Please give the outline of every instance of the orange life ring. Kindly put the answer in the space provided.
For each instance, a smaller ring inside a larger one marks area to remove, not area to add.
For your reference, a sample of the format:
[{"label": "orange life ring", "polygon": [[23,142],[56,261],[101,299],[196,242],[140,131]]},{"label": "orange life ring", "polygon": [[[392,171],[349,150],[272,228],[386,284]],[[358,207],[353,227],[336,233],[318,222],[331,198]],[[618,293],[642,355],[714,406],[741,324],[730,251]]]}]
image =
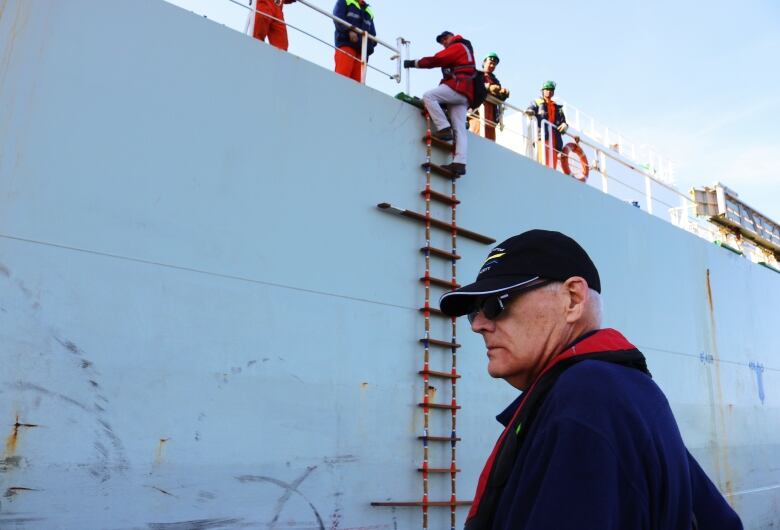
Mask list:
[{"label": "orange life ring", "polygon": [[582,175],[573,175],[576,179],[582,182],[586,181],[589,174],[589,167],[587,158],[581,147],[577,143],[570,142],[565,145],[562,150],[560,155],[561,167],[563,171],[566,175],[572,175],[571,169],[569,165],[569,154],[574,153],[579,159],[582,169]]}]

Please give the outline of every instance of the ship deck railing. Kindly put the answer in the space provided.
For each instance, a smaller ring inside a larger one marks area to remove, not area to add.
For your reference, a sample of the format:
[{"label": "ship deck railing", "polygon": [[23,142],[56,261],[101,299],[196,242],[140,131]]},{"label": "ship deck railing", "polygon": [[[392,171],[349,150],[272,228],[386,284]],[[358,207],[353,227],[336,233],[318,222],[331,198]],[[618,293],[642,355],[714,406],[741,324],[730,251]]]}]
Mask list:
[{"label": "ship deck railing", "polygon": [[[755,263],[765,263],[775,268],[779,266],[777,253],[751,241],[745,241],[737,231],[724,229],[723,224],[714,224],[698,213],[696,201],[676,188],[673,183],[673,164],[661,157],[647,146],[628,141],[625,136],[601,124],[572,105],[565,103],[570,128],[564,133],[564,143],[573,142],[581,148],[586,156],[590,177],[583,179],[585,183],[677,226],[702,238],[737,251]],[[496,142],[515,152],[559,171],[563,171],[562,165],[549,163],[553,158],[560,158],[561,152],[546,152],[544,139],[552,134],[552,124],[545,121],[539,126],[535,117],[527,115],[523,109],[489,95],[485,103],[498,105],[499,113],[495,123],[485,119],[485,112],[470,113],[470,117],[479,117],[483,135],[486,125],[496,128]],[[372,69],[398,84],[405,81],[406,94],[410,94],[411,70],[402,68],[403,57],[409,58],[409,41],[400,36],[393,45],[354,26],[306,0],[295,1],[315,13],[361,34],[362,47],[360,56],[362,81],[365,82],[367,69]],[[244,32],[251,35],[255,13],[278,21],[339,53],[339,49],[330,42],[333,36],[321,37],[286,20],[281,20],[256,9],[256,0],[222,0],[247,11]],[[391,73],[368,62],[367,45],[369,39],[390,53]],[[577,156],[568,159],[571,172],[582,177],[583,169]],[[542,140],[537,141],[541,132]]]},{"label": "ship deck railing", "polygon": [[[359,60],[361,64],[361,82],[365,83],[367,69],[370,68],[384,75],[398,83],[402,81],[402,49],[406,49],[406,57],[410,56],[408,50],[409,41],[401,37],[397,37],[395,45],[390,44],[366,31],[356,27],[348,22],[305,0],[296,0],[297,4],[303,5],[317,13],[350,30],[361,35],[361,52]],[[257,0],[250,0],[246,3],[236,0],[223,0],[248,11],[244,31],[251,36],[254,18],[256,14],[281,23],[331,48],[337,53],[346,53],[322,38],[296,25],[292,24],[286,20],[282,20],[257,9]],[[368,63],[368,43],[369,39],[379,46],[386,48],[392,53],[390,59],[394,64],[394,73],[387,72]]]},{"label": "ship deck railing", "polygon": [[[738,253],[756,263],[768,264],[777,269],[778,261],[776,249],[740,236],[739,231],[724,229],[723,224],[710,222],[708,216],[703,216],[694,197],[680,191],[649,162],[639,162],[615,144],[607,145],[571,124],[563,135],[563,143],[573,142],[582,149],[587,158],[589,175],[585,180],[587,184],[660,218],[703,239],[729,249],[736,249]],[[494,121],[486,120],[484,111],[470,113],[470,117],[479,118],[484,136],[485,126],[496,128],[496,142],[515,152],[564,173],[560,158],[565,153],[555,150],[545,139],[551,136],[554,125],[547,120],[543,120],[540,128],[535,116],[526,115],[525,110],[489,95],[485,103],[499,106],[498,120]],[[568,160],[572,175],[582,177],[584,171],[576,155]],[[548,163],[555,158],[559,158],[556,164]]]},{"label": "ship deck railing", "polygon": [[567,101],[562,100],[558,102],[562,105],[569,122],[576,130],[583,131],[591,138],[634,161],[645,161],[642,163],[653,169],[655,177],[667,183],[672,183],[675,179],[675,165],[673,161],[660,155],[652,146],[644,143],[638,143],[622,132],[608,126]]}]

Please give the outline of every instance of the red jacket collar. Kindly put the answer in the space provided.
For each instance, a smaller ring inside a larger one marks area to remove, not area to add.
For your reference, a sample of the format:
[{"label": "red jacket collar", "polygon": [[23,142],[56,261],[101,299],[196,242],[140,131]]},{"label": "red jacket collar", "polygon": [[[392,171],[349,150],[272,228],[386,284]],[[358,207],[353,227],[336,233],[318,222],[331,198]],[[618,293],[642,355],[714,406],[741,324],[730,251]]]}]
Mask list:
[{"label": "red jacket collar", "polygon": [[[559,362],[580,355],[597,352],[617,351],[635,349],[636,347],[632,344],[617,330],[610,328],[606,328],[589,332],[566,347],[564,351],[552,359],[549,363],[535,379],[534,383]],[[505,427],[513,418],[522,398],[522,394],[495,418]],[[529,389],[533,387],[533,382]]]}]

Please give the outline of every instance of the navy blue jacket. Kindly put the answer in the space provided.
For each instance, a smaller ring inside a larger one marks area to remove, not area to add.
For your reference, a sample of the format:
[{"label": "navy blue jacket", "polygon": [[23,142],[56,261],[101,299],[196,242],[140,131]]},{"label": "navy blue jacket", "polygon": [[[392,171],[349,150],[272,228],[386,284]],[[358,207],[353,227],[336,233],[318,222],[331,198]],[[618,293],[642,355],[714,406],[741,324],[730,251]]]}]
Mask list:
[{"label": "navy blue jacket", "polygon": [[[675,530],[742,530],[739,518],[686,449],[666,398],[650,377],[635,369],[597,360],[585,360],[567,369],[553,386],[530,427],[498,504],[493,530],[556,530],[579,529],[620,530],[630,529]],[[505,425],[510,421],[519,402],[519,398],[497,418]]]},{"label": "navy blue jacket", "polygon": [[[337,0],[336,4],[333,11],[333,15],[351,24],[356,28],[367,31],[371,36],[376,36],[376,31],[373,19],[373,14],[367,2],[362,8],[358,0]],[[334,21],[335,29],[335,45],[337,48],[343,46],[349,46],[359,53],[361,50],[361,40],[363,36],[361,32],[358,37],[360,37],[356,43],[351,42],[349,38],[349,28],[339,23]],[[372,40],[368,39],[367,47],[368,55],[372,55],[376,43]]]},{"label": "navy blue jacket", "polygon": [[555,108],[555,119],[551,120],[548,114],[547,104],[543,98],[537,98],[531,102],[526,111],[531,111],[536,118],[538,126],[541,132],[542,120],[550,121],[554,126],[551,131],[554,142],[554,148],[559,151],[562,147],[562,135],[556,128],[567,121],[563,109],[562,105],[554,102]]}]

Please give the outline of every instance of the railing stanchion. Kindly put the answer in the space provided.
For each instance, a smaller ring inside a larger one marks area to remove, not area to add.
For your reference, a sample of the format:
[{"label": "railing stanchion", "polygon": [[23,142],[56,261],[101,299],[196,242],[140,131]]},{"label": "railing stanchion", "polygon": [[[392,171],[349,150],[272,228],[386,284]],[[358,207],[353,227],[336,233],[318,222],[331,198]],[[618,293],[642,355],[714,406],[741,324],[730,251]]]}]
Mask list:
[{"label": "railing stanchion", "polygon": [[396,70],[396,74],[395,78],[397,83],[400,83],[402,78],[402,64],[403,60],[402,53],[402,47],[404,41],[402,37],[398,37],[396,40],[396,48],[399,50],[396,56],[397,60]]},{"label": "railing stanchion", "polygon": [[527,156],[530,158],[536,158],[535,156],[534,147],[536,143],[534,140],[534,135],[536,135],[536,127],[535,120],[534,120],[523,112],[523,118],[521,119],[525,121],[525,126],[526,134],[525,141],[526,145],[525,145]]},{"label": "railing stanchion", "polygon": [[361,37],[361,83],[365,84],[366,80],[366,74],[368,58],[368,52],[367,50],[369,34],[366,30],[363,30]]},{"label": "railing stanchion", "polygon": [[545,154],[545,165],[549,167],[555,167],[555,152],[554,147],[555,139],[553,129],[552,131],[553,124],[546,120],[542,120],[542,128],[544,131],[543,146],[543,150]]},{"label": "railing stanchion", "polygon": [[[410,70],[408,71],[407,72],[407,77],[406,82],[407,94],[411,95],[410,83],[411,79],[411,70]],[[406,59],[409,60],[410,58],[410,41],[406,40],[405,41],[405,45]]]},{"label": "railing stanchion", "polygon": [[247,21],[244,29],[244,33],[248,35],[253,36],[254,32],[255,9],[252,4],[253,0],[248,0],[248,7],[250,10],[247,17]]},{"label": "railing stanchion", "polygon": [[599,164],[600,172],[602,176],[602,191],[606,194],[608,194],[608,178],[606,166],[607,166],[607,158],[605,153],[601,150],[597,150],[598,155],[599,159]]},{"label": "railing stanchion", "polygon": [[649,176],[646,174],[644,178],[645,182],[645,189],[646,201],[647,209],[648,213],[653,214],[652,191],[652,182]]}]

